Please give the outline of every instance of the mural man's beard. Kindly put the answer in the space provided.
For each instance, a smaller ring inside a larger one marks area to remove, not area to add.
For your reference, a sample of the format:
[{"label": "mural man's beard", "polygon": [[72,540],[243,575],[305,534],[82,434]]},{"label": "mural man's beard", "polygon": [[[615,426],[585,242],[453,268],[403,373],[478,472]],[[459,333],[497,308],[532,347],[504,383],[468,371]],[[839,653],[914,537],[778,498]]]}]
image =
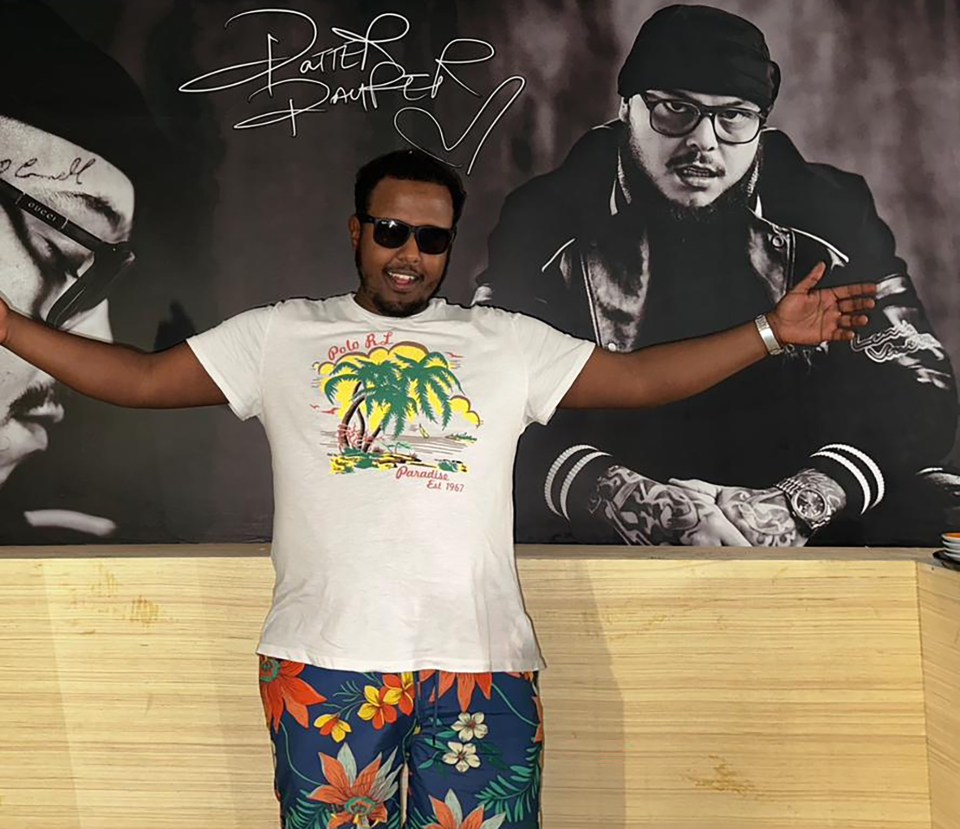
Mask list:
[{"label": "mural man's beard", "polygon": [[[621,152],[624,174],[634,202],[648,219],[659,220],[693,232],[699,227],[711,226],[735,217],[742,217],[744,209],[750,209],[763,161],[763,149],[761,144],[753,162],[741,178],[708,205],[698,207],[685,205],[667,198],[652,180],[646,168],[625,148]],[[693,150],[673,161],[678,165],[693,163],[700,159],[698,151]]]}]

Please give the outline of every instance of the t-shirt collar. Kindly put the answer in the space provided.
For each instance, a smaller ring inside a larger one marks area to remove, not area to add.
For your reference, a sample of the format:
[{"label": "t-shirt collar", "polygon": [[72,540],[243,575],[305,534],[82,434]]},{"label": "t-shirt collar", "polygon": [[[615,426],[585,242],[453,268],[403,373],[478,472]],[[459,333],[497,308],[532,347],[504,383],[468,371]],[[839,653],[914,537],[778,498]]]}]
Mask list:
[{"label": "t-shirt collar", "polygon": [[445,302],[443,298],[434,296],[429,302],[426,308],[415,314],[407,316],[396,316],[384,315],[372,312],[360,305],[355,298],[355,294],[349,293],[341,297],[344,310],[347,317],[354,320],[375,323],[382,327],[394,326],[407,322],[418,322],[433,319],[439,312]]}]

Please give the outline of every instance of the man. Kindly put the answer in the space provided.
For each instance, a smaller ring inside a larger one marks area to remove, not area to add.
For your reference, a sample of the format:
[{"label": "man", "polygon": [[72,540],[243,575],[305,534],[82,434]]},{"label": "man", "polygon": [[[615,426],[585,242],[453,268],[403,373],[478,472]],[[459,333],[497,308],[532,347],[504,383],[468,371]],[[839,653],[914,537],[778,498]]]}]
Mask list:
[{"label": "man", "polygon": [[[359,171],[349,231],[360,279],[358,292],[322,301],[296,300],[246,312],[166,352],[152,354],[72,336],[0,307],[0,343],[82,393],[120,405],[163,408],[227,403],[239,417],[257,416],[266,428],[274,465],[275,516],[272,554],[277,574],[274,601],[260,640],[260,687],[276,751],[276,784],[284,826],[399,825],[398,774],[405,763],[411,772],[408,811],[414,825],[537,827],[542,732],[536,683],[541,658],[520,595],[513,556],[510,476],[517,439],[528,423],[548,421],[556,407],[655,406],[705,389],[784,345],[850,339],[872,305],[872,285],[813,290],[824,269],[818,266],[767,315],[711,337],[623,355],[612,354],[524,316],[484,307],[460,308],[437,298],[465,196],[457,175],[424,153],[407,150],[377,158]],[[520,773],[525,783],[519,790],[508,775]]]},{"label": "man", "polygon": [[[0,97],[0,295],[21,312],[67,330],[104,340],[112,339],[106,294],[134,259],[128,242],[133,228],[134,180],[147,166],[158,164],[153,123],[141,94],[125,71],[109,57],[79,36],[40,2],[0,2],[0,73],[6,79]],[[27,458],[48,448],[48,430],[65,416],[53,378],[6,351],[0,354],[0,487]],[[56,530],[58,538],[87,539],[112,533],[114,521],[74,510],[14,509],[7,503],[0,513],[0,535],[6,542],[40,538]],[[41,45],[45,59],[36,61]]]},{"label": "man", "polygon": [[[481,278],[476,300],[528,313],[615,352],[720,331],[783,296],[816,260],[830,263],[826,282],[875,281],[880,311],[855,343],[794,350],[696,398],[653,412],[569,414],[522,442],[517,468],[519,540],[620,540],[633,544],[718,544],[719,519],[747,545],[802,545],[812,538],[822,543],[924,543],[918,517],[932,499],[917,496],[917,474],[937,465],[951,447],[956,423],[955,384],[947,354],[933,333],[887,226],[877,216],[869,190],[860,177],[804,160],[784,133],[764,128],[779,91],[780,72],[759,29],[740,17],[706,6],[673,6],[656,11],[643,25],[619,75],[620,108],[617,120],[590,131],[576,144],[561,167],[522,186],[508,198],[490,240],[489,269]],[[897,524],[872,528],[864,521],[887,507]]]}]

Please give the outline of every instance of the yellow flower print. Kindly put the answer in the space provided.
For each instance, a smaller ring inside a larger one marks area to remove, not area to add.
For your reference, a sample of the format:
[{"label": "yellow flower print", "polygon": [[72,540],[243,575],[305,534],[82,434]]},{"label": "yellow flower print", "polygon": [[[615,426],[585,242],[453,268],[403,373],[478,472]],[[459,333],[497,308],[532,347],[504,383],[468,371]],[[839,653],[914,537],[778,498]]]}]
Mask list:
[{"label": "yellow flower print", "polygon": [[339,715],[326,714],[317,718],[313,725],[318,728],[322,736],[332,736],[336,743],[341,743],[352,730],[351,726],[346,722],[340,719]]},{"label": "yellow flower print", "polygon": [[391,694],[393,689],[386,687],[378,689],[373,686],[367,685],[364,690],[366,702],[361,705],[358,711],[358,716],[365,721],[372,721],[373,727],[377,730],[383,729],[385,725],[397,722],[397,709],[387,701],[387,697]]}]

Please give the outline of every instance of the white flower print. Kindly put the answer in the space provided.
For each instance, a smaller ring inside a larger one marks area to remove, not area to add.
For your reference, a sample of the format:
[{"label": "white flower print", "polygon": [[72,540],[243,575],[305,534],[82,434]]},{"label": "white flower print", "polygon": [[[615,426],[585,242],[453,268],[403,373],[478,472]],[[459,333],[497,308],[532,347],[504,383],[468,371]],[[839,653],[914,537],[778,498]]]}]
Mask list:
[{"label": "white flower print", "polygon": [[464,744],[453,741],[447,743],[448,747],[451,750],[443,756],[443,761],[449,765],[454,765],[457,771],[464,773],[471,768],[478,768],[481,764],[480,758],[477,756],[476,747],[471,743]]},{"label": "white flower print", "polygon": [[474,714],[464,713],[459,714],[458,719],[452,726],[453,730],[458,733],[459,738],[465,742],[468,742],[474,739],[481,740],[488,734],[489,728],[484,722],[485,716],[483,712],[479,712]]}]

